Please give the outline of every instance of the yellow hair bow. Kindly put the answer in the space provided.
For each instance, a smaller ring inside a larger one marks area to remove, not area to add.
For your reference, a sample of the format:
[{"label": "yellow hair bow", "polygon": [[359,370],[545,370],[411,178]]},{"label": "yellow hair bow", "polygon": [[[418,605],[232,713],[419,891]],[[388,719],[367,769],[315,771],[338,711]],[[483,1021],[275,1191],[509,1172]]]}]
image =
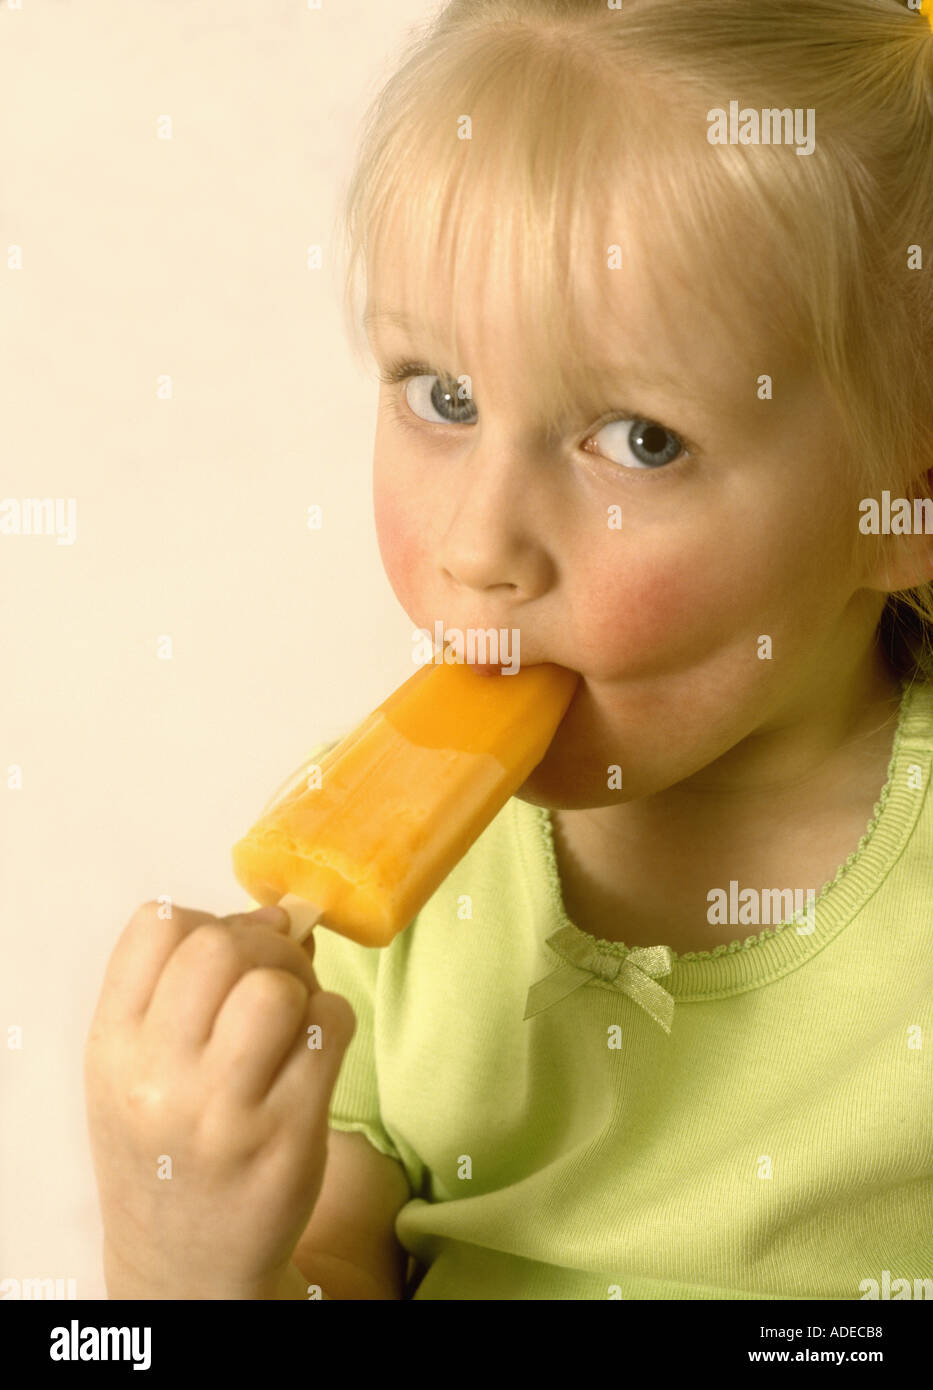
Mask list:
[{"label": "yellow hair bow", "polygon": [[923,0],[919,13],[925,16],[930,24],[931,32],[933,32],[933,0]]}]

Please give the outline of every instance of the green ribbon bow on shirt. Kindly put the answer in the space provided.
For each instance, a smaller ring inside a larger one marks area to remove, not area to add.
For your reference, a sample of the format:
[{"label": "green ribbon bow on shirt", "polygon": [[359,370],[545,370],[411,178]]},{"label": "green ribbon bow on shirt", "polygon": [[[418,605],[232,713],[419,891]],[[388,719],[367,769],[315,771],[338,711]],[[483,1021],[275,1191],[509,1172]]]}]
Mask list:
[{"label": "green ribbon bow on shirt", "polygon": [[657,982],[657,978],[671,973],[672,954],[669,947],[660,945],[633,949],[623,958],[590,945],[574,928],[564,927],[548,938],[546,943],[565,959],[553,972],[533,985],[528,992],[524,1020],[540,1013],[595,977],[608,982],[628,995],[670,1034],[674,1008],[674,997]]}]

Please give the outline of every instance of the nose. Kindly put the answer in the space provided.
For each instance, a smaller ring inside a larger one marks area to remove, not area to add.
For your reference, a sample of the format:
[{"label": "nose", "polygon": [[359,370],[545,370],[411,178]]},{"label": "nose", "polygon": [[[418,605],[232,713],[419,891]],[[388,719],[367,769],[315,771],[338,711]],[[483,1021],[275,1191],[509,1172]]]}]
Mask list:
[{"label": "nose", "polygon": [[507,448],[476,444],[462,464],[465,471],[435,551],[435,561],[446,583],[457,593],[481,594],[505,600],[509,605],[527,602],[541,595],[552,581],[554,567],[549,545],[546,495],[547,479],[543,464]]}]

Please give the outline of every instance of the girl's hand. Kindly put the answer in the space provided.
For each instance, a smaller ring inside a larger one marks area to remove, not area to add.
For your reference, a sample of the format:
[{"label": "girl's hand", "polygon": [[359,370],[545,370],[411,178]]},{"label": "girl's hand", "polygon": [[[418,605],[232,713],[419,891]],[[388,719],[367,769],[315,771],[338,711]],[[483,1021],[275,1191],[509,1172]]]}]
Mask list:
[{"label": "girl's hand", "polygon": [[344,997],[321,991],[312,968],[313,935],[301,946],[254,914],[224,917],[175,907],[170,920],[161,920],[157,902],[140,907],[124,929],[110,960],[85,1048],[85,1082],[89,1131],[103,1217],[108,1290],[125,1275],[130,1286],[156,1298],[273,1298],[318,1197],[325,1169],[329,1099],[357,1021]]}]

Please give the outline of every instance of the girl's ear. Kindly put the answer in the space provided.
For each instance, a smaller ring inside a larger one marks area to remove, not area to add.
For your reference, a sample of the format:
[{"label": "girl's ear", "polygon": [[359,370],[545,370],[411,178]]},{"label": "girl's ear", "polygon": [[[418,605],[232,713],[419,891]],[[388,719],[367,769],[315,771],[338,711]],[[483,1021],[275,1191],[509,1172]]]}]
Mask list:
[{"label": "girl's ear", "polygon": [[866,576],[863,586],[886,593],[896,593],[933,583],[933,467],[915,477],[907,497],[882,496],[874,519],[883,538],[878,558]]}]

